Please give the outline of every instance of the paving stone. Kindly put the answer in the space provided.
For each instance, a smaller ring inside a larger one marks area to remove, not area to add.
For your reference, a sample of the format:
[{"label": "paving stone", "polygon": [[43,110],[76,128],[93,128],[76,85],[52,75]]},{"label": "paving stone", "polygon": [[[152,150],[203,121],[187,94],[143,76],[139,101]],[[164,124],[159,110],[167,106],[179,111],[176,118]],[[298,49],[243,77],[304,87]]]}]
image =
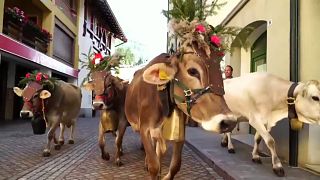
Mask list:
[{"label": "paving stone", "polygon": [[[124,165],[119,167],[114,164],[115,146],[114,142],[115,138],[110,134],[106,134],[106,149],[109,153],[111,157],[109,161],[102,160],[100,150],[98,146],[98,118],[88,119],[90,118],[80,118],[76,127],[75,138],[75,144],[71,145],[66,142],[59,151],[55,150],[52,144],[51,157],[42,157],[42,152],[46,142],[46,135],[33,135],[30,122],[26,121],[0,126],[0,180],[7,179],[63,179],[67,180],[86,179],[150,179],[149,175],[144,169],[144,152],[140,150],[140,139],[138,134],[134,132],[128,126],[123,142],[123,146],[124,154],[121,159]],[[211,167],[205,162],[194,152],[188,146],[184,146],[182,157],[182,166],[180,171],[174,178],[178,180],[183,179],[222,179],[219,175],[213,171]],[[162,178],[168,171],[172,150],[169,145],[169,149],[161,164],[162,169],[161,174]],[[65,143],[69,137],[65,135]]]}]

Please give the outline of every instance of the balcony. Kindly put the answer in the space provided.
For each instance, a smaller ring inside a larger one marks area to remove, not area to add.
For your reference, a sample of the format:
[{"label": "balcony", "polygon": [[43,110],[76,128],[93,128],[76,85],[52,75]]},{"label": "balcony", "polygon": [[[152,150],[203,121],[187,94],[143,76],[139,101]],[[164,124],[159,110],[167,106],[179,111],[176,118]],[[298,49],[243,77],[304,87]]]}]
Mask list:
[{"label": "balcony", "polygon": [[17,8],[6,8],[4,13],[3,30],[3,34],[5,34],[10,37],[28,46],[45,54],[48,52],[48,47],[49,43],[51,40],[51,34],[45,30],[40,27],[25,16],[23,11],[22,11]]}]

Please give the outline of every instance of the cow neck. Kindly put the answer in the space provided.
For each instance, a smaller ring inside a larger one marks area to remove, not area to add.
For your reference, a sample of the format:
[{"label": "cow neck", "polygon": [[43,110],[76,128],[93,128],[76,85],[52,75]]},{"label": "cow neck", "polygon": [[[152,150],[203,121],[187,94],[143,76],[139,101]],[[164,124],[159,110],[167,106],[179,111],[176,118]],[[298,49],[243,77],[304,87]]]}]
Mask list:
[{"label": "cow neck", "polygon": [[296,98],[294,96],[294,91],[295,89],[298,85],[299,84],[295,82],[293,83],[292,83],[288,91],[287,97],[288,111],[288,117],[290,124],[291,127],[291,121],[293,121],[293,120],[298,118],[295,107],[295,102]]}]

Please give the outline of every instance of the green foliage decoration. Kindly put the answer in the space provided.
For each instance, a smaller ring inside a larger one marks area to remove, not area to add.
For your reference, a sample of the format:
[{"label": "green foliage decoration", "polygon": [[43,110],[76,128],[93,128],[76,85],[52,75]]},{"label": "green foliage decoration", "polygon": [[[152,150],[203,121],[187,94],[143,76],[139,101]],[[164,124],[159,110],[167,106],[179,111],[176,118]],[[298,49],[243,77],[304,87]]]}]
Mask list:
[{"label": "green foliage decoration", "polygon": [[54,77],[51,77],[45,73],[37,71],[34,71],[30,73],[27,73],[25,77],[21,77],[21,80],[19,82],[18,86],[19,86],[24,88],[28,83],[32,82],[36,82],[43,86],[44,89],[48,89],[49,91],[53,90],[56,84],[58,79]]},{"label": "green foliage decoration", "polygon": [[[218,0],[213,0],[210,4],[208,0],[170,0],[169,3],[172,8],[168,10],[163,10],[162,12],[169,20],[168,27],[169,25],[169,39],[173,38],[178,39],[181,44],[179,51],[183,52],[183,50],[188,46],[194,47],[194,42],[200,48],[201,48],[206,52],[207,56],[210,56],[211,52],[215,52],[221,60],[224,55],[226,51],[230,51],[231,44],[237,36],[242,29],[243,28],[237,27],[227,27],[220,25],[214,27],[205,21],[207,17],[215,15],[219,9],[226,4],[226,2],[222,3]],[[237,39],[240,41],[243,39]]]}]

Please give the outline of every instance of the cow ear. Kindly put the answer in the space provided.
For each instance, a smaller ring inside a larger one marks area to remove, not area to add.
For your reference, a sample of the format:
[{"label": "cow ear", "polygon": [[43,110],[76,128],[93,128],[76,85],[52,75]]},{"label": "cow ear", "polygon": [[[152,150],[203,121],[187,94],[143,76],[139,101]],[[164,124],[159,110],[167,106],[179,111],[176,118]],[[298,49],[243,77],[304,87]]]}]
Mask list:
[{"label": "cow ear", "polygon": [[122,90],[124,86],[124,83],[122,83],[123,81],[117,78],[112,76],[112,82],[116,87],[117,89]]},{"label": "cow ear", "polygon": [[42,90],[40,94],[40,98],[42,99],[46,99],[50,97],[51,97],[51,93],[50,92],[46,90]]},{"label": "cow ear", "polygon": [[174,78],[175,74],[177,70],[173,67],[164,63],[157,63],[149,67],[144,71],[143,76],[143,80],[148,83],[158,85],[165,84]]},{"label": "cow ear", "polygon": [[22,96],[23,90],[18,87],[14,87],[13,90],[16,95],[20,97]]},{"label": "cow ear", "polygon": [[94,87],[94,86],[92,82],[85,81],[87,82],[84,82],[82,86],[85,90],[89,91],[93,91]]}]

